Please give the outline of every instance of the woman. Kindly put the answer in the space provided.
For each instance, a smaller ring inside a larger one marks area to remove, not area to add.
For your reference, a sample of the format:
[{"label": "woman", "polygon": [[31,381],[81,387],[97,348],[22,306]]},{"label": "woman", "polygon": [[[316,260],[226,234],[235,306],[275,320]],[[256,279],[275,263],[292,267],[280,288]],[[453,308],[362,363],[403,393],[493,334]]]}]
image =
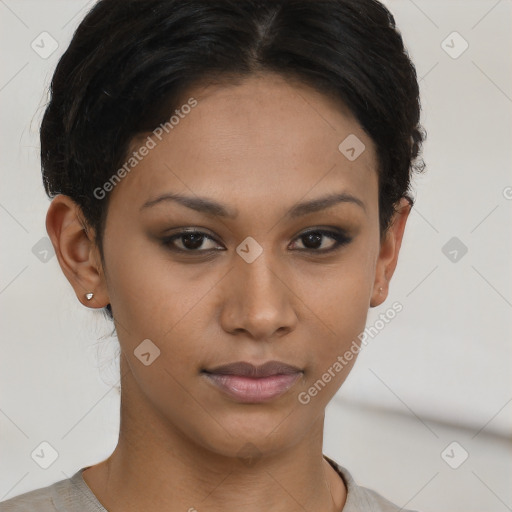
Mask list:
[{"label": "woman", "polygon": [[409,193],[412,171],[424,169],[416,162],[425,134],[420,125],[420,101],[416,74],[390,12],[375,0],[100,0],[83,20],[56,69],[41,129],[41,151],[44,186],[52,201],[45,222],[62,270],[85,307],[103,308],[114,323],[121,349],[121,426],[118,444],[108,459],[75,472],[74,477],[2,502],[0,511],[231,511],[387,511],[404,509],[354,482],[348,470],[322,454],[325,408],[345,380],[355,362],[368,310],[385,302],[412,203]]}]

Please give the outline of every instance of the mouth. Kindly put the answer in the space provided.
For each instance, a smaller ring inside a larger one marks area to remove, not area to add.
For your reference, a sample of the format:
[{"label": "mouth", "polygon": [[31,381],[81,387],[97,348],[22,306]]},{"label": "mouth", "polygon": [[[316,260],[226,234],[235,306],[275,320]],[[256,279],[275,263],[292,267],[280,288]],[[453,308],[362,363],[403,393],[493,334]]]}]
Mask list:
[{"label": "mouth", "polygon": [[270,401],[282,395],[292,387],[303,374],[300,368],[278,361],[269,361],[262,365],[255,366],[247,362],[238,362],[220,366],[210,369],[206,369],[201,372],[216,388],[235,401],[243,403],[258,403]]}]

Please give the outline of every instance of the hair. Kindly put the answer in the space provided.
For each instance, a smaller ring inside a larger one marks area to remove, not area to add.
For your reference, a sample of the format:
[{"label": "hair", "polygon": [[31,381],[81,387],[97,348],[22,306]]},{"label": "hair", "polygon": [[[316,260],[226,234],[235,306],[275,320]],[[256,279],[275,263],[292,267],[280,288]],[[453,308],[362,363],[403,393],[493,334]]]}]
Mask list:
[{"label": "hair", "polygon": [[[45,110],[40,130],[42,174],[45,190],[49,198],[63,193],[73,199],[82,211],[86,227],[92,226],[103,263],[103,238],[109,195],[99,200],[92,191],[104,185],[129,157],[130,145],[136,135],[151,131],[167,120],[189,88],[208,82],[235,83],[255,74],[272,72],[307,85],[345,104],[375,145],[378,163],[379,201],[379,221],[381,237],[387,232],[399,201],[405,196],[413,207],[414,201],[409,193],[412,171],[424,171],[425,163],[417,158],[427,134],[419,123],[421,106],[416,72],[391,13],[378,0],[99,0],[76,29],[70,44],[58,62],[50,87],[50,99]],[[110,303],[105,309],[108,317],[113,318]]]}]

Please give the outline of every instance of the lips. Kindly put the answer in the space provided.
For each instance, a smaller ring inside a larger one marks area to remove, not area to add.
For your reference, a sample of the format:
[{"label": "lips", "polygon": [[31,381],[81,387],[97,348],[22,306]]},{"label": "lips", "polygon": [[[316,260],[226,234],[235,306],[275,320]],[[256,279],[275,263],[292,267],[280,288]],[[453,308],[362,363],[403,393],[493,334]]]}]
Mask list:
[{"label": "lips", "polygon": [[230,399],[243,403],[259,403],[271,401],[286,393],[298,380],[303,372],[297,367],[278,361],[269,361],[262,365],[255,366],[247,362],[237,362],[202,371],[208,382]]},{"label": "lips", "polygon": [[269,361],[259,366],[255,366],[248,362],[242,361],[219,366],[211,369],[202,370],[206,373],[222,375],[227,375],[256,378],[261,378],[279,375],[289,375],[301,372],[300,368],[278,361]]}]

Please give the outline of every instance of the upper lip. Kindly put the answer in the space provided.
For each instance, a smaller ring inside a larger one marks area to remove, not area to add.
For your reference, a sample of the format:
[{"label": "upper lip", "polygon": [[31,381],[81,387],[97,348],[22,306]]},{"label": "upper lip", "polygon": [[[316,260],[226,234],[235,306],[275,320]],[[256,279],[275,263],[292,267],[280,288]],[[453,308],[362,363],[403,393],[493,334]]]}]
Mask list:
[{"label": "upper lip", "polygon": [[256,366],[248,362],[241,361],[219,366],[211,369],[203,370],[207,373],[210,373],[226,375],[233,375],[249,377],[260,378],[276,375],[283,375],[301,372],[299,368],[282,362],[273,360],[258,366]]}]

